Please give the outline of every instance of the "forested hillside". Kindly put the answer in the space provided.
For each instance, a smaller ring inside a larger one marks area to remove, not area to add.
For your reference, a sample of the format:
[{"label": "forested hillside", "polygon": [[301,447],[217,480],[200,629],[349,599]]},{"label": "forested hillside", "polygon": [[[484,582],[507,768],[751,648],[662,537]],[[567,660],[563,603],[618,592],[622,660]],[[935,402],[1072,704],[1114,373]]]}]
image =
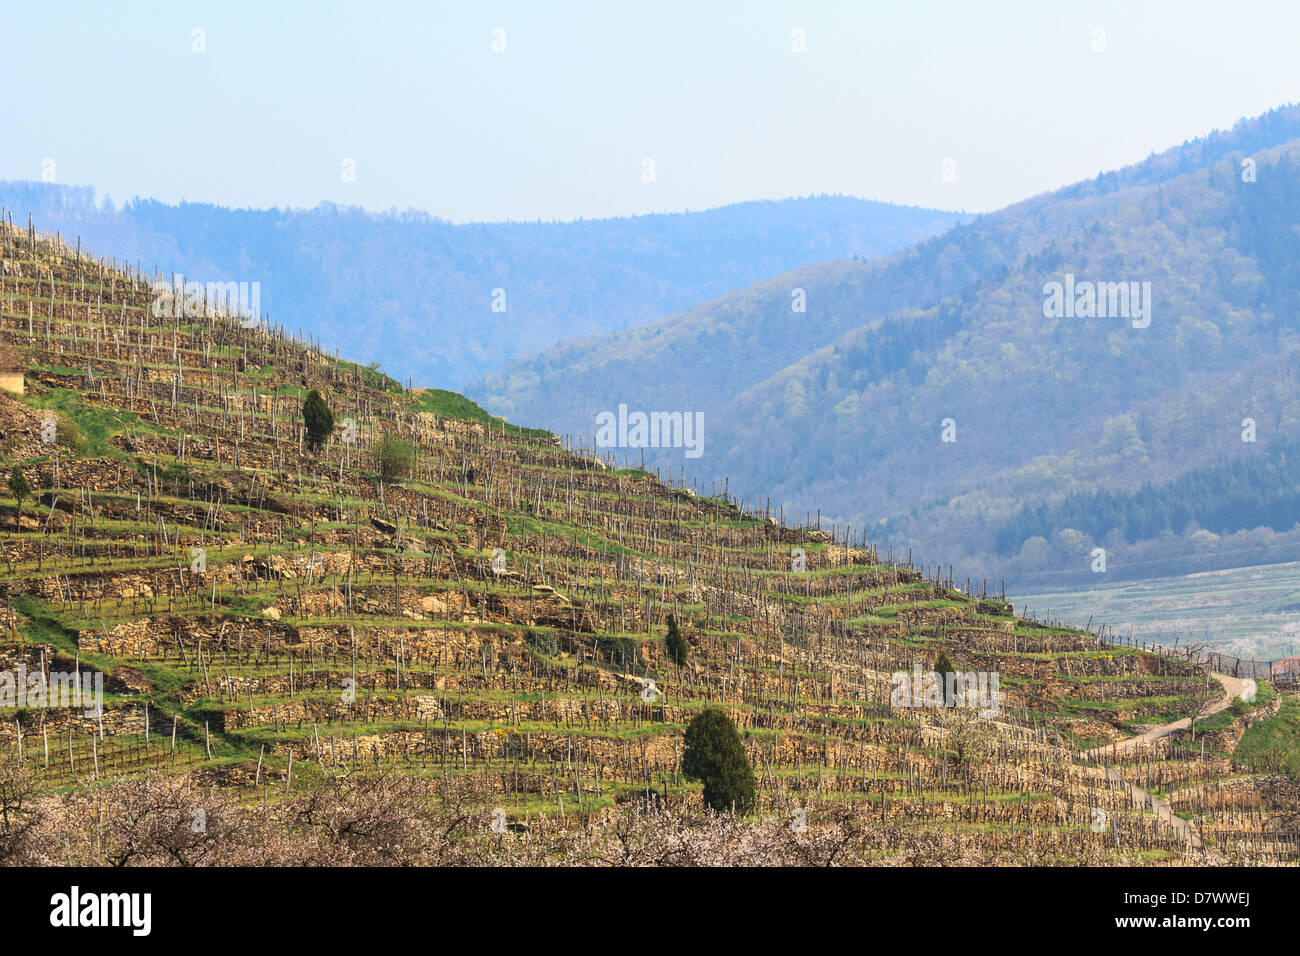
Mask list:
[{"label": "forested hillside", "polygon": [[323,204],[314,209],[231,209],[200,203],[169,204],[136,198],[119,209],[89,189],[21,182],[0,184],[0,201],[24,223],[29,212],[46,228],[92,247],[125,250],[149,272],[157,265],[200,282],[232,280],[260,283],[260,309],[332,350],[382,367],[403,381],[455,387],[500,367],[509,358],[538,351],[567,338],[616,331],[662,317],[775,274],[832,257],[870,257],[890,253],[948,228],[960,218],[950,213],[833,196],[740,204],[707,211],[570,222],[478,223],[454,224],[417,211],[375,213]]},{"label": "forested hillside", "polygon": [[[556,349],[507,370],[472,390],[487,408],[567,431],[588,431],[595,413],[623,401],[638,407],[703,410],[708,433],[706,458],[688,466],[767,493],[796,514],[817,507],[838,522],[869,527],[875,540],[950,560],[971,573],[998,572],[1020,582],[1048,572],[1090,579],[1093,548],[1110,547],[1109,575],[1141,576],[1144,551],[1158,538],[1164,562],[1181,555],[1189,568],[1285,555],[1296,543],[1247,541],[1261,523],[1283,536],[1295,525],[1295,470],[1277,466],[1276,444],[1300,422],[1296,330],[1300,205],[1300,111],[1290,106],[1139,164],[990,214],[883,261],[826,263],[779,277],[661,323]],[[1149,291],[1149,317],[1045,315],[1046,289],[1073,278]],[[1218,489],[1235,469],[1271,483],[1235,509],[1218,509],[1173,481],[1193,470]],[[1095,513],[1087,528],[1061,526],[1065,496],[1106,492],[1130,503]],[[791,312],[793,290],[804,290],[807,313]],[[680,455],[647,452],[647,460],[681,465]],[[1151,494],[1182,499],[1175,508],[1150,503]],[[1241,440],[1249,418],[1255,441]]]},{"label": "forested hillside", "polygon": [[1200,525],[1202,540],[1209,541],[1222,535],[1278,523],[1288,527],[1300,522],[1300,484],[1296,483],[1297,448],[1284,440],[1276,443],[1264,453],[1186,472],[1163,484],[1145,483],[1138,489],[1118,493],[1104,490],[1073,492],[1057,503],[1026,506],[1002,524],[996,539],[999,555],[1015,554],[1033,536],[1065,535],[1073,528],[1092,540],[1102,541],[1113,533],[1129,544]]}]

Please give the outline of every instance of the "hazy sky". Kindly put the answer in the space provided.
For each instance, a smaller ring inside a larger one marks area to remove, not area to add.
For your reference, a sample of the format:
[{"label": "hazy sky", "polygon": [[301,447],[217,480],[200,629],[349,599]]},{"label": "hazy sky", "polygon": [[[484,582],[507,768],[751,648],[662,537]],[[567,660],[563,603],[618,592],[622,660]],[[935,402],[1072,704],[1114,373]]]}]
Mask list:
[{"label": "hazy sky", "polygon": [[[1300,97],[1300,2],[1060,2],[668,2],[424,3],[368,2],[61,3],[42,0],[4,9],[0,24],[5,55],[0,179],[41,179],[43,170],[65,183],[92,186],[120,202],[134,195],[245,206],[312,206],[323,200],[378,209],[415,207],[453,220],[566,219],[703,208],[749,199],[830,193],[941,207],[984,211],[1142,158],[1156,151]],[[355,182],[344,182],[344,159],[355,160]],[[495,30],[504,31],[504,52],[493,52]],[[804,32],[806,52],[794,52],[796,29]],[[646,159],[654,161],[654,182],[645,182]],[[195,53],[197,28],[207,49]]]}]

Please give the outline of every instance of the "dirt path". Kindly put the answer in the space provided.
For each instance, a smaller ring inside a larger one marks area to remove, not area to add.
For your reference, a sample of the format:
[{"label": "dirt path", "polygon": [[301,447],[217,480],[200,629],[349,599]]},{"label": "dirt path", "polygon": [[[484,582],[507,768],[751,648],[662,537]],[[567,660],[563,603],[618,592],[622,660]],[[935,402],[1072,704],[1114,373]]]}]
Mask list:
[{"label": "dirt path", "polygon": [[[1133,806],[1139,810],[1149,810],[1155,813],[1159,819],[1165,820],[1182,841],[1197,849],[1206,850],[1198,830],[1193,824],[1177,815],[1168,803],[1157,798],[1127,781],[1117,769],[1106,766],[1105,771],[1108,780],[1127,793],[1133,801]],[[1216,865],[1227,865],[1228,861],[1213,850],[1208,850],[1212,862]]]},{"label": "dirt path", "polygon": [[[1147,743],[1157,740],[1181,730],[1189,730],[1191,723],[1190,718],[1183,718],[1171,723],[1155,726],[1135,736],[1086,751],[1085,758],[1092,760],[1104,759],[1109,755],[1117,755]],[[1203,719],[1230,707],[1246,688],[1247,680],[1233,677],[1213,671],[1211,676],[1219,680],[1225,690],[1225,695],[1197,718]]]},{"label": "dirt path", "polygon": [[[1174,832],[1185,842],[1198,849],[1206,850],[1198,830],[1193,824],[1177,816],[1170,805],[1127,781],[1119,770],[1112,767],[1105,767],[1106,778],[1129,795],[1135,807],[1141,810],[1150,810],[1166,821]],[[1183,719],[1154,727],[1136,736],[1086,751],[1083,757],[1092,761],[1112,759],[1143,745],[1190,727],[1190,718]],[[1210,675],[1222,683],[1225,694],[1197,719],[1203,719],[1230,707],[1246,690],[1247,680],[1214,672]],[[1213,850],[1207,850],[1213,865],[1227,865],[1228,861]]]}]

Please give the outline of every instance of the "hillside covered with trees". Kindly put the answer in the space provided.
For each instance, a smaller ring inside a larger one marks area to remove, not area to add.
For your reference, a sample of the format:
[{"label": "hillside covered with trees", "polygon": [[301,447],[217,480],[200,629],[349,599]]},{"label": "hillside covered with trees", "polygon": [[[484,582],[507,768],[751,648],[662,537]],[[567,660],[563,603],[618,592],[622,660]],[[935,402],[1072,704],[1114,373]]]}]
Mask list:
[{"label": "hillside covered with trees", "polygon": [[945,230],[962,218],[955,214],[836,196],[743,203],[706,211],[567,222],[453,223],[416,211],[378,213],[326,204],[310,209],[231,209],[203,203],[170,204],[136,197],[121,207],[90,189],[29,182],[0,182],[0,202],[25,223],[28,212],[46,229],[92,248],[128,250],[148,273],[156,266],[203,283],[230,280],[260,283],[260,306],[280,323],[360,362],[377,364],[403,382],[455,387],[500,368],[507,360],[544,349],[565,339],[618,331],[668,315],[775,274],[832,257],[872,257],[890,253]]},{"label": "hillside covered with trees", "polygon": [[[869,528],[873,540],[941,558],[970,574],[999,574],[1020,585],[1047,577],[1093,581],[1092,549],[1109,548],[1107,571],[1113,578],[1143,576],[1157,541],[1164,573],[1300,556],[1294,467],[1279,443],[1293,439],[1300,414],[1297,311],[1300,306],[1300,109],[1287,107],[1152,157],[1147,161],[980,217],[896,255],[869,262],[837,261],[797,270],[656,324],[549,350],[478,384],[471,392],[493,411],[527,418],[562,432],[590,432],[594,414],[617,405],[704,411],[708,452],[699,463],[647,449],[647,462],[729,478],[731,488],[760,489],[794,514],[817,509],[838,523]],[[1074,279],[1113,290],[1096,314],[1051,314],[1047,292]],[[1243,483],[1256,483],[1230,507],[1214,497]],[[1134,315],[1116,314],[1126,298],[1132,288]],[[796,292],[806,299],[806,313],[791,309]]]}]

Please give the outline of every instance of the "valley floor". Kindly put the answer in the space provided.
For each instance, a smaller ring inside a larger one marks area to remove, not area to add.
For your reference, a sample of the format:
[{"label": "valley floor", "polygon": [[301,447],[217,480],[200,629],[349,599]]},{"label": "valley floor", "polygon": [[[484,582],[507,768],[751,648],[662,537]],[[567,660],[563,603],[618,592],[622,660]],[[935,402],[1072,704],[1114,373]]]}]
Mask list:
[{"label": "valley floor", "polygon": [[1296,654],[1300,646],[1300,561],[1099,585],[1093,588],[1021,592],[1008,596],[1018,608],[1027,607],[1041,618],[1058,619],[1073,626],[1104,625],[1124,639],[1131,634],[1140,642],[1165,644],[1207,643],[1215,650],[1245,658],[1273,661]]}]

